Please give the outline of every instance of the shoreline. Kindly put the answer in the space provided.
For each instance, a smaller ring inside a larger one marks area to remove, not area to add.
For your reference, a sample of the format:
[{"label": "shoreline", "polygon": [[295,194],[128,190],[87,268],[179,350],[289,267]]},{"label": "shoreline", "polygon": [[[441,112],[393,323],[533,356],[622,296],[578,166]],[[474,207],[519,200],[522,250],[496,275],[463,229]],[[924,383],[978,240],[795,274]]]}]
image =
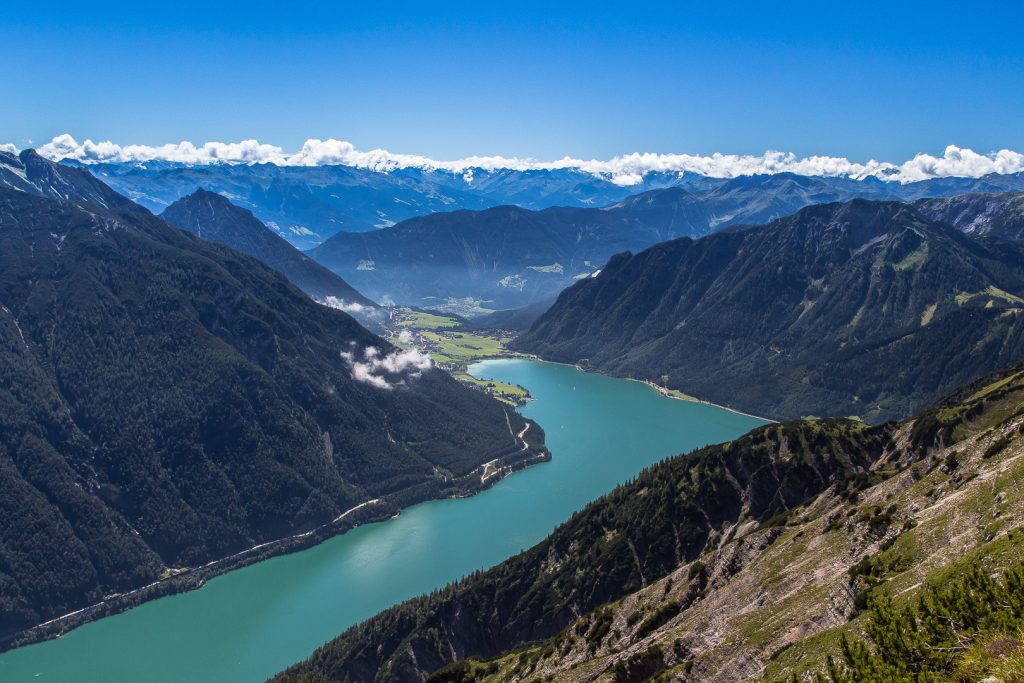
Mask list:
[{"label": "shoreline", "polygon": [[778,421],[749,413],[733,408],[695,397],[685,398],[681,396],[672,395],[670,390],[649,380],[645,380],[630,378],[620,378],[643,383],[650,387],[666,398],[711,406],[723,410],[747,417],[763,421],[767,423],[778,424]]},{"label": "shoreline", "polygon": [[[531,424],[528,420],[526,428],[517,437],[525,447],[506,456],[479,465],[465,475],[447,482],[447,486],[435,495],[423,495],[415,489],[428,486],[433,482],[429,480],[387,496],[369,499],[350,508],[331,520],[306,531],[265,542],[204,564],[179,570],[168,568],[170,574],[142,586],[108,596],[101,600],[0,638],[0,653],[10,651],[59,638],[81,626],[126,612],[145,603],[202,588],[207,581],[266,560],[307,550],[365,524],[384,522],[399,516],[402,510],[427,502],[471,497],[488,490],[512,474],[533,465],[552,460],[551,452],[543,444],[532,451],[523,437]],[[482,476],[488,464],[495,469],[487,477]],[[355,514],[367,509],[369,514]]]},{"label": "shoreline", "polygon": [[620,376],[605,372],[595,368],[584,368],[577,364],[550,360],[530,354],[517,353],[513,355],[505,355],[486,358],[474,361],[474,364],[495,360],[527,360],[575,368],[581,372],[641,383],[646,385],[654,390],[664,398],[692,403],[702,404],[743,416],[773,424],[780,423],[775,420],[743,411],[696,397],[685,398],[671,394],[669,389],[648,380]]}]

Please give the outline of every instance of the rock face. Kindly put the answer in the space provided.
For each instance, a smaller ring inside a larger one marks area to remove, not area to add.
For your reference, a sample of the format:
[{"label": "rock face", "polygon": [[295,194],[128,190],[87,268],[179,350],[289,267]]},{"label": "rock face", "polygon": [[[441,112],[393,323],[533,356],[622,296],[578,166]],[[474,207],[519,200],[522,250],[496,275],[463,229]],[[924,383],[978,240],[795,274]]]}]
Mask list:
[{"label": "rock face", "polygon": [[1009,239],[1024,239],[1024,192],[1004,192],[1002,193],[973,193],[946,198],[926,199],[915,202],[915,207],[934,220],[949,224],[966,233],[974,235],[987,235]]},{"label": "rock face", "polygon": [[377,308],[376,304],[362,295],[341,278],[308,257],[260,222],[250,211],[234,205],[226,197],[200,188],[168,207],[161,215],[164,220],[203,239],[217,242],[254,257],[283,274],[290,281],[315,299],[323,301],[332,296],[337,306],[348,307],[348,312],[360,312],[365,308],[369,312]]},{"label": "rock face", "polygon": [[[378,497],[385,512],[424,498],[470,492],[480,486],[479,465],[497,458],[510,465],[536,456],[544,435],[535,427],[526,452],[515,435],[526,421],[483,394],[463,387],[414,352],[400,352],[344,313],[317,304],[276,271],[225,246],[195,238],[136,207],[116,208],[124,203],[79,170],[53,166],[25,191],[0,188],[0,492],[0,637],[153,581],[170,568],[195,567],[261,543],[319,527],[361,502]],[[50,188],[61,188],[62,200],[49,199]]]},{"label": "rock face", "polygon": [[869,422],[904,417],[960,383],[1024,356],[1024,251],[1020,243],[967,236],[951,226],[932,220],[907,203],[858,201],[814,206],[764,226],[718,233],[699,240],[681,239],[661,244],[637,254],[623,253],[612,258],[597,275],[568,288],[512,347],[556,361],[581,363],[616,374],[650,380],[720,404],[779,419],[813,415],[857,415]]},{"label": "rock face", "polygon": [[838,633],[862,634],[867,597],[886,591],[915,593],[928,578],[961,576],[978,557],[1002,557],[995,567],[1012,566],[1024,557],[1018,531],[1024,522],[1023,443],[1024,367],[1018,364],[964,387],[909,421],[872,426],[848,420],[815,420],[765,426],[727,444],[705,448],[661,463],[581,511],[536,547],[438,593],[401,604],[345,632],[276,680],[447,681],[579,681],[710,680],[788,680],[793,673],[808,681],[838,650]]}]

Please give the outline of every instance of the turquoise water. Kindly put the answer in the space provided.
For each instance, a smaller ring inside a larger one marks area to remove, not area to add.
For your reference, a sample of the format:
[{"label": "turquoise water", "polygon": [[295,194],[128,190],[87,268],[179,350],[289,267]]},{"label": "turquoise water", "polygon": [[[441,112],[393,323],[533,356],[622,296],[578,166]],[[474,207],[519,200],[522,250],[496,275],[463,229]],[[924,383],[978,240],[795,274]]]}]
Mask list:
[{"label": "turquoise water", "polygon": [[310,654],[313,649],[352,625],[397,602],[442,586],[477,569],[489,567],[541,540],[574,511],[666,456],[735,437],[762,422],[710,406],[663,398],[641,383],[584,373],[567,366],[522,360],[495,360],[471,366],[471,374],[527,386],[535,399],[521,410],[545,429],[553,460],[512,475],[489,490],[470,498],[427,502],[406,510],[393,520],[366,525],[304,551],[264,561],[211,580],[202,589],[154,601],[76,629],[61,638],[0,654],[0,681],[65,681],[79,683],[210,682],[260,681]]}]

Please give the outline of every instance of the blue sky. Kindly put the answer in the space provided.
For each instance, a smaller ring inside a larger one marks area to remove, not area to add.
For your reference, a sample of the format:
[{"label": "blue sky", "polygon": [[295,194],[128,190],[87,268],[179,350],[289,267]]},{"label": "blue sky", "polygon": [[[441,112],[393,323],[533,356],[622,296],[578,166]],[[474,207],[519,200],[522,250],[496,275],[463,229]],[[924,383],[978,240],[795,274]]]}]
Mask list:
[{"label": "blue sky", "polygon": [[1020,40],[1024,3],[767,2],[735,3],[364,3],[247,2],[236,5],[180,0],[162,3],[6,3],[0,23],[0,62],[3,66],[4,100],[0,110],[0,142],[41,144],[60,133],[122,144],[255,139],[295,150],[308,137],[345,139],[362,148],[382,147],[444,159],[479,154],[518,156],[603,158],[634,151],[758,154],[766,149],[899,161],[921,151],[939,153],[950,143],[984,152],[1002,148],[1024,150],[1024,53]]}]

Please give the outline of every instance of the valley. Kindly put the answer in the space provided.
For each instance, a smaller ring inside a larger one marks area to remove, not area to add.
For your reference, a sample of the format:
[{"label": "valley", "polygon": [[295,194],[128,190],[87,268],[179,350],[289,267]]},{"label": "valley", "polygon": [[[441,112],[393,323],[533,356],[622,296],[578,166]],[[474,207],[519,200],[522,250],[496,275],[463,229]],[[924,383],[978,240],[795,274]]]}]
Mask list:
[{"label": "valley", "polygon": [[519,410],[544,429],[553,459],[505,477],[485,491],[469,497],[427,502],[405,509],[391,520],[364,524],[306,550],[269,559],[211,579],[199,589],[149,602],[123,613],[81,626],[54,640],[0,653],[3,681],[74,680],[78,683],[171,683],[184,680],[212,680],[241,683],[267,677],[304,657],[323,641],[395,603],[438,588],[526,549],[588,502],[635,476],[644,468],[679,450],[733,438],[761,422],[702,404],[665,399],[644,384],[585,373],[568,366],[518,359],[503,359],[474,364],[467,371],[476,378],[527,388],[534,399]]},{"label": "valley", "polygon": [[448,372],[457,380],[484,392],[512,407],[521,406],[532,398],[527,389],[521,386],[513,385],[494,379],[482,379],[472,376],[468,371],[470,364],[487,359],[524,357],[523,355],[509,350],[506,345],[515,337],[513,333],[503,330],[465,330],[465,320],[449,315],[403,307],[387,309],[388,321],[385,325],[388,339],[401,348],[414,348],[429,355],[439,368]]},{"label": "valley", "polygon": [[[611,253],[620,242],[639,245],[694,228],[690,191],[654,190],[609,208],[530,211],[509,207],[415,218],[400,227],[410,241],[392,256],[421,277],[463,287],[418,297],[438,308],[375,304],[346,279],[395,276],[375,256],[341,279],[224,196],[198,189],[154,217],[81,169],[54,164],[29,152],[0,157],[0,235],[7,247],[0,361],[31,391],[1,386],[0,477],[13,494],[0,500],[10,525],[0,530],[0,580],[13,587],[0,603],[8,646],[24,645],[0,655],[0,673],[91,681],[249,680],[278,673],[330,637],[342,635],[282,676],[418,681],[644,679],[650,675],[745,677],[823,669],[816,643],[857,636],[858,614],[892,571],[917,587],[951,562],[931,540],[953,532],[981,557],[1014,556],[987,544],[1021,521],[1006,513],[979,538],[976,527],[916,515],[948,494],[961,512],[989,480],[1006,500],[1003,461],[1016,432],[1020,371],[964,389],[915,419],[893,423],[961,382],[1020,356],[1023,291],[1020,196],[1008,192],[906,202],[855,200],[811,206],[764,225],[729,228],[698,239],[683,237],[583,264],[576,276],[542,250],[500,285],[518,295],[492,298],[478,255],[521,256],[541,232],[556,251],[575,241]],[[782,187],[799,206],[845,185],[780,177],[712,184],[701,191],[772,216]],[[461,266],[436,268],[416,228],[481,250]],[[487,606],[489,616],[468,627],[458,616],[466,606]],[[729,613],[714,634],[693,640],[697,625]],[[745,411],[802,420],[774,425]],[[790,564],[811,567],[811,578],[786,575]],[[65,544],[67,565],[51,563],[56,544]],[[905,506],[901,536],[885,531]],[[48,533],[22,533],[37,515]],[[142,389],[147,381],[165,387],[155,400]],[[845,570],[849,586],[820,580]],[[831,612],[815,612],[824,590]],[[765,607],[748,621],[751,601]],[[838,411],[854,419],[818,419]]]},{"label": "valley", "polygon": [[1024,126],[1024,63],[1020,43],[1024,3],[674,3],[216,3],[181,0],[171,3],[6,3],[0,21],[4,90],[0,134],[0,683],[1024,683]]},{"label": "valley", "polygon": [[[543,430],[535,426],[526,445],[523,417],[453,379],[418,351],[395,348],[334,306],[322,305],[258,259],[175,228],[121,197],[84,170],[59,166],[24,152],[19,158],[0,151],[0,160],[25,189],[0,188],[0,335],[0,364],[5,380],[0,386],[0,585],[0,635],[4,648],[52,636],[83,623],[198,584],[230,569],[313,544],[367,520],[384,518],[422,500],[472,494],[495,482],[481,477],[488,468],[507,472],[547,458]],[[244,214],[235,234],[268,235],[275,253],[298,254]],[[302,257],[288,261],[334,287],[348,286]],[[221,200],[199,196],[202,208]]]},{"label": "valley", "polygon": [[1024,126],[1024,62],[1019,49],[1024,3],[645,2],[221,3],[6,2],[0,20],[4,102],[0,113],[0,683],[1024,683]]}]

